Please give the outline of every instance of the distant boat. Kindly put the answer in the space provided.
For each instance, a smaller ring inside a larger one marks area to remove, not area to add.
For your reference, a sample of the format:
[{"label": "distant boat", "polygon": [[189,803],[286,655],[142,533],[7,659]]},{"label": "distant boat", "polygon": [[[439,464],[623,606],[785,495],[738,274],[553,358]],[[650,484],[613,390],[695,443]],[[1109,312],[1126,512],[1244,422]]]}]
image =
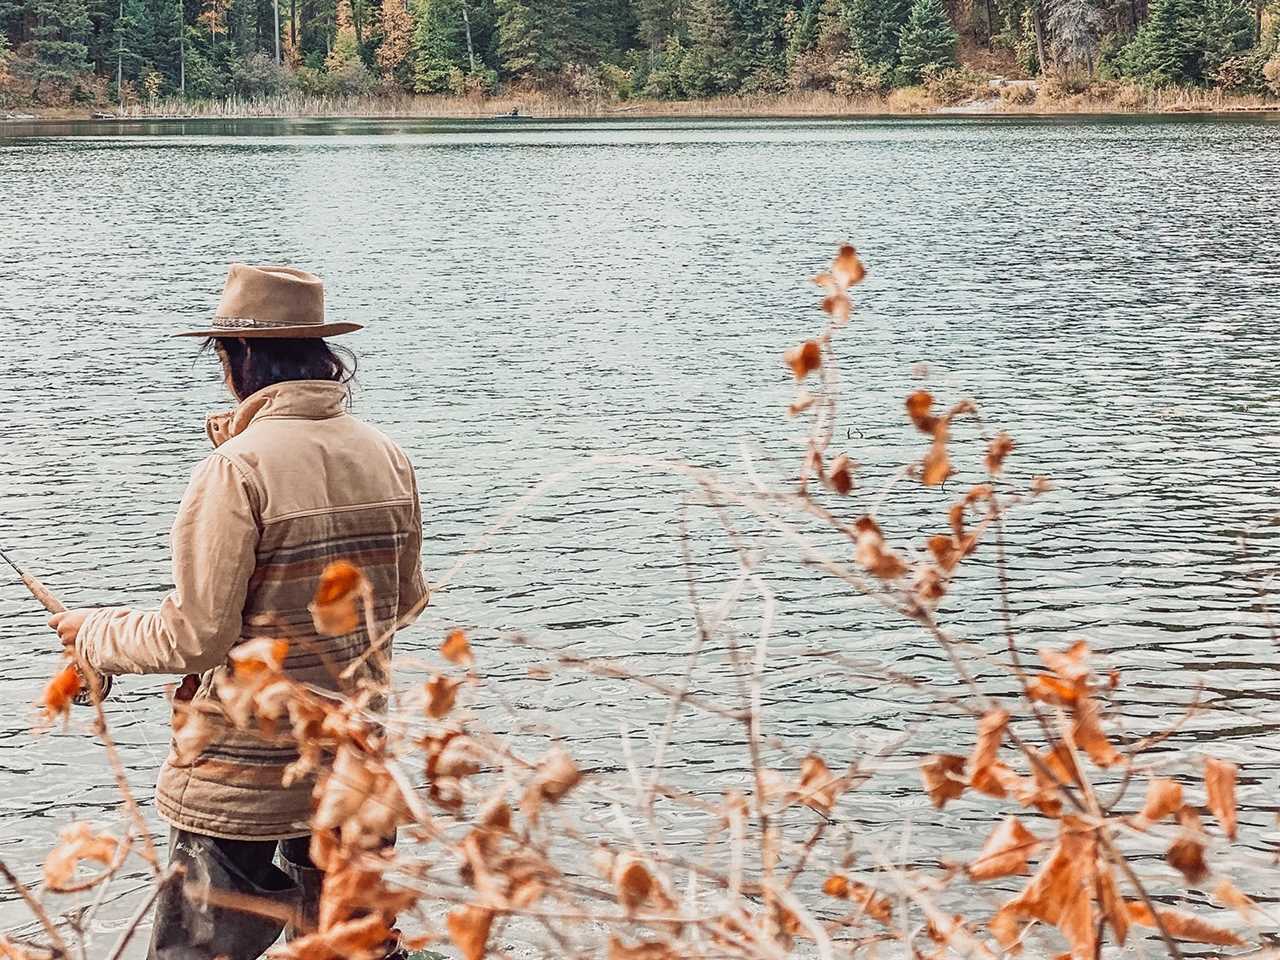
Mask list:
[{"label": "distant boat", "polygon": [[520,108],[516,107],[509,112],[494,115],[494,119],[507,120],[528,120],[534,118],[520,112]]}]

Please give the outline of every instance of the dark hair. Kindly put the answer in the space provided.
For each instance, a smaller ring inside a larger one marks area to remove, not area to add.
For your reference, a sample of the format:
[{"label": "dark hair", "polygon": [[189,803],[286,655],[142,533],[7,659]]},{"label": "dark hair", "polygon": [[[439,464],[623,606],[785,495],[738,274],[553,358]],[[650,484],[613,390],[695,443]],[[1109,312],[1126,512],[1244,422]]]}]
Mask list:
[{"label": "dark hair", "polygon": [[214,350],[223,362],[236,396],[241,400],[264,388],[281,382],[304,380],[324,380],[347,384],[355,377],[356,359],[353,353],[345,348],[332,346],[321,338],[242,338],[220,337],[206,340],[204,350]]}]

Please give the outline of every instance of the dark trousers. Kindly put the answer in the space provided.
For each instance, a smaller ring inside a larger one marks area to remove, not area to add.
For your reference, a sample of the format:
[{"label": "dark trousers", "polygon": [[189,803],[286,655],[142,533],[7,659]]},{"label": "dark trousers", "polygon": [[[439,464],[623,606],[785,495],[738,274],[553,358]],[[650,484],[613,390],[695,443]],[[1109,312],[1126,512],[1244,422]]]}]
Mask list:
[{"label": "dark trousers", "polygon": [[[256,960],[276,941],[287,924],[283,916],[266,916],[217,902],[219,894],[248,903],[265,900],[302,919],[306,925],[314,927],[324,874],[313,866],[308,855],[310,837],[274,841],[233,841],[176,830],[170,836],[170,863],[185,867],[185,880],[167,885],[157,898],[148,960],[213,960],[219,956],[234,960]],[[200,894],[205,888],[215,892],[210,896]]]}]

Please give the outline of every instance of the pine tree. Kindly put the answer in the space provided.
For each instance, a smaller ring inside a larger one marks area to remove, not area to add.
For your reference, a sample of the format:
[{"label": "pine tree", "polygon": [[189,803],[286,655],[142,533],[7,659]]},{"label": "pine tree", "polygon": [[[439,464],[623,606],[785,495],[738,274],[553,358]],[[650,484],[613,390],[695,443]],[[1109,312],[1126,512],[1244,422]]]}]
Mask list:
[{"label": "pine tree", "polygon": [[575,10],[567,0],[497,0],[499,48],[504,72],[518,80],[548,80],[557,74],[572,58],[576,40],[582,33],[574,22]]},{"label": "pine tree", "polygon": [[1153,0],[1147,20],[1120,56],[1121,67],[1127,74],[1156,85],[1174,84],[1191,81],[1197,70],[1198,52],[1194,46],[1195,22],[1194,10],[1190,0]]},{"label": "pine tree", "polygon": [[1214,80],[1221,65],[1227,60],[1253,46],[1255,42],[1255,16],[1240,0],[1206,0],[1201,6],[1193,26],[1193,41],[1199,52],[1194,80],[1208,82]]},{"label": "pine tree", "polygon": [[453,78],[464,65],[465,49],[464,27],[459,0],[420,0],[412,43],[413,89],[421,93],[439,93],[450,92]]},{"label": "pine tree", "polygon": [[404,0],[383,0],[381,16],[382,41],[377,51],[376,58],[377,65],[384,75],[393,78],[403,86],[409,86],[410,58],[415,32],[414,22]]},{"label": "pine tree", "polygon": [[738,59],[738,37],[733,13],[726,0],[692,0],[686,22],[689,41],[679,64],[680,83],[687,95],[706,96],[735,90],[741,75]]},{"label": "pine tree", "polygon": [[955,63],[955,51],[958,38],[941,0],[914,0],[908,20],[901,33],[895,78],[900,84],[919,83],[927,70],[946,67]]},{"label": "pine tree", "polygon": [[901,34],[911,11],[911,0],[850,0],[847,16],[853,49],[866,67],[891,69],[897,66]]},{"label": "pine tree", "polygon": [[32,75],[34,80],[33,97],[38,99],[41,84],[47,80],[69,83],[90,69],[87,43],[89,35],[90,23],[85,0],[28,0],[26,12],[33,21],[31,50],[34,60]]}]

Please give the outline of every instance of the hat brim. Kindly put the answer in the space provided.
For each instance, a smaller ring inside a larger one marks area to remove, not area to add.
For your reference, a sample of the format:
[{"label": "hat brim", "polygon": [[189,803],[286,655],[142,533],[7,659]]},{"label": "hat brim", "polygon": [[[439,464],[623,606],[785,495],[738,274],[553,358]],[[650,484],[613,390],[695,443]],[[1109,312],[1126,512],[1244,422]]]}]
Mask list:
[{"label": "hat brim", "polygon": [[289,327],[279,327],[209,328],[176,332],[171,336],[178,337],[223,338],[280,338],[295,339],[324,338],[350,333],[364,328],[363,324],[349,321],[320,324],[312,324]]}]

